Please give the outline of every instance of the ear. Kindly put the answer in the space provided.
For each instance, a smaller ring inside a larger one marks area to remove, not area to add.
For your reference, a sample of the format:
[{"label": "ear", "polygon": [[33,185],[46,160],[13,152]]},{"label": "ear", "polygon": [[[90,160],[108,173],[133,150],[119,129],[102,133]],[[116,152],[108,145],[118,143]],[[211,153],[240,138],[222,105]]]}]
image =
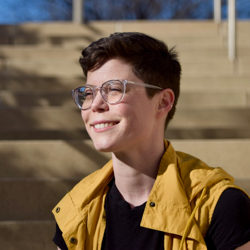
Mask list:
[{"label": "ear", "polygon": [[167,115],[168,113],[172,108],[174,103],[175,97],[174,92],[170,89],[166,89],[162,90],[159,96],[158,110],[158,114],[161,116],[162,115]]}]

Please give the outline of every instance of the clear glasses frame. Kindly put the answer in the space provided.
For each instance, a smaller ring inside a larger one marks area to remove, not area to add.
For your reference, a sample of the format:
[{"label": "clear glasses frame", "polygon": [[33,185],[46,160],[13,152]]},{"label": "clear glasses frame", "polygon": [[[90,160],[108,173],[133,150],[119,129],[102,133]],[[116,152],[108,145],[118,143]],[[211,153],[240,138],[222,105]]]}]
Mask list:
[{"label": "clear glasses frame", "polygon": [[[79,109],[84,110],[90,109],[93,101],[94,100],[98,90],[100,93],[105,102],[109,103],[110,104],[116,104],[122,101],[123,98],[126,92],[126,85],[129,84],[150,88],[154,89],[163,90],[163,88],[156,86],[148,84],[142,83],[137,83],[132,81],[124,80],[119,80],[115,79],[117,80],[110,80],[105,82],[99,87],[95,87],[87,86],[89,85],[79,87],[73,90],[72,91],[72,96],[75,102]],[[115,90],[109,89],[110,86],[113,86],[114,82],[118,85],[120,85],[121,89],[119,89],[119,95],[117,89]],[[85,108],[84,106],[83,108],[85,102],[86,103]],[[87,98],[90,99],[86,102]],[[110,100],[113,98],[115,101]],[[116,98],[113,97],[116,96]]]}]

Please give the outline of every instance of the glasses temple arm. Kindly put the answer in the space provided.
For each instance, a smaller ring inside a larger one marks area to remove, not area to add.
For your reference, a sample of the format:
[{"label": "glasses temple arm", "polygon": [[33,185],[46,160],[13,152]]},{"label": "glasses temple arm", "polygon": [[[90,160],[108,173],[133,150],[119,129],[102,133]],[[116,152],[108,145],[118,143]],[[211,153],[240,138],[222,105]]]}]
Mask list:
[{"label": "glasses temple arm", "polygon": [[126,81],[126,83],[128,83],[140,86],[151,88],[163,90],[163,88],[157,86],[144,83],[138,83],[130,81]]}]

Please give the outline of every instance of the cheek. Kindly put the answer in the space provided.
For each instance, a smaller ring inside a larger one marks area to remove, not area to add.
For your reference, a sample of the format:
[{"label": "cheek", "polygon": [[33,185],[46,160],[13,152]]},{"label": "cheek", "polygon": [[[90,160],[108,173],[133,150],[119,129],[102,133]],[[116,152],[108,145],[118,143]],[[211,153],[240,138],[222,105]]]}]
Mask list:
[{"label": "cheek", "polygon": [[86,111],[81,111],[81,117],[85,125],[86,125],[87,121],[88,121],[88,117],[89,115],[88,114],[89,112],[85,110]]},{"label": "cheek", "polygon": [[141,112],[141,110],[136,106],[130,106],[130,108],[124,109],[120,111],[124,120],[124,122],[126,129],[130,129],[134,131],[135,131],[143,129],[143,122],[145,117],[144,116]]},{"label": "cheek", "polygon": [[83,111],[81,111],[81,117],[84,122],[85,122],[85,115]]}]

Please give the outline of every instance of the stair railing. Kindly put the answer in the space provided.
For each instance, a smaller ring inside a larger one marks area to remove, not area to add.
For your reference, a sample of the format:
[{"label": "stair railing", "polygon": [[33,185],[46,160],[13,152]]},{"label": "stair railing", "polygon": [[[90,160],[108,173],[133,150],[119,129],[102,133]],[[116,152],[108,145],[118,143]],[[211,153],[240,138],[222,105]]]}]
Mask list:
[{"label": "stair railing", "polygon": [[[236,58],[236,15],[235,4],[235,0],[228,0],[228,57],[230,61],[234,61]],[[84,5],[84,0],[73,0],[73,4],[72,19],[74,23],[76,23],[81,24],[85,18],[83,9]],[[221,0],[214,0],[214,20],[217,24],[221,22]]]},{"label": "stair railing", "polygon": [[[230,61],[235,61],[236,57],[236,9],[235,0],[228,0],[228,57]],[[214,21],[219,24],[221,21],[221,0],[214,0]]]},{"label": "stair railing", "polygon": [[81,24],[85,18],[84,16],[85,12],[83,9],[85,5],[84,2],[84,0],[73,0],[72,13],[72,21],[77,24]]}]

